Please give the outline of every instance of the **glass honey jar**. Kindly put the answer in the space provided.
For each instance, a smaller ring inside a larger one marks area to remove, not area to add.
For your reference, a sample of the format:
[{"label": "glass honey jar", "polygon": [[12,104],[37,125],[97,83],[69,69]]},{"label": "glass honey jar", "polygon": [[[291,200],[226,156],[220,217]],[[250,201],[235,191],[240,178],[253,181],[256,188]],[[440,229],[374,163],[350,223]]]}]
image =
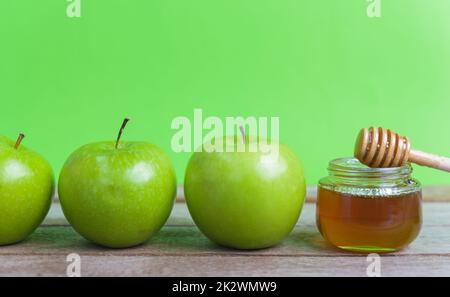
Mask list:
[{"label": "glass honey jar", "polygon": [[316,211],[316,222],[319,230],[323,237],[333,245],[343,250],[366,253],[374,253],[392,252],[404,248],[414,240],[419,234],[422,222],[422,213],[421,209],[422,197],[421,184],[411,177],[412,167],[408,164],[401,167],[389,168],[371,168],[364,165],[354,158],[341,158],[330,161],[328,169],[329,175],[319,181]]}]

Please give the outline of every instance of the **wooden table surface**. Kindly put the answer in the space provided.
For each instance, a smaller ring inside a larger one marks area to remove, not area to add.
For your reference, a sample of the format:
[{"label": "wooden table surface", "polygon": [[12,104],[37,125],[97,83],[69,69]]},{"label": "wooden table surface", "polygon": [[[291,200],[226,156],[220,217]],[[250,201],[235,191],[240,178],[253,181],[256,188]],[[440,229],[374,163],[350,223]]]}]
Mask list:
[{"label": "wooden table surface", "polygon": [[[158,234],[147,243],[135,248],[116,250],[101,248],[86,241],[69,226],[62,213],[59,203],[54,202],[48,216],[44,222],[29,239],[19,244],[0,247],[0,276],[66,276],[67,256],[73,252],[81,256],[81,276],[88,276],[366,276],[367,262],[366,255],[347,253],[336,250],[325,242],[317,230],[315,223],[315,192],[311,187],[299,221],[292,233],[279,246],[261,250],[250,251],[232,250],[217,246],[204,237],[194,224],[181,197],[177,197],[177,202],[167,223]],[[424,218],[421,234],[408,248],[395,253],[381,255],[381,276],[450,276],[450,186],[425,187],[423,208]]]}]

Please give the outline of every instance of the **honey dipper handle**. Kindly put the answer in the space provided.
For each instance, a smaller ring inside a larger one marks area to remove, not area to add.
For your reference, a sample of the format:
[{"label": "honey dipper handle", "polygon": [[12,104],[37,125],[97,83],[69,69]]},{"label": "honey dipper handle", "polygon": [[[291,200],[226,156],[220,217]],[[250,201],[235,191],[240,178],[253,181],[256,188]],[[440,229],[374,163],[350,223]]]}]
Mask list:
[{"label": "honey dipper handle", "polygon": [[445,171],[450,172],[450,158],[439,156],[424,152],[415,150],[411,150],[409,156],[408,161],[415,163],[419,165],[425,166],[438,169]]}]

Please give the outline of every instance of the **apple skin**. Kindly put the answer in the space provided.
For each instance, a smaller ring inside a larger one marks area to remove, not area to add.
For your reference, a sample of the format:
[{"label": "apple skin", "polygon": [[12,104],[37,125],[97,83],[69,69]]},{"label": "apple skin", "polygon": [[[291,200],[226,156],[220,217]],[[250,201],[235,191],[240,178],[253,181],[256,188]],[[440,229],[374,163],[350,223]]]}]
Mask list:
[{"label": "apple skin", "polygon": [[306,186],[302,166],[298,158],[284,145],[279,146],[279,158],[270,157],[268,153],[259,152],[196,152],[190,159],[185,176],[185,197],[191,215],[198,228],[211,240],[223,246],[240,249],[256,249],[269,247],[278,244],[291,232],[299,218],[304,201]]},{"label": "apple skin", "polygon": [[39,154],[21,145],[16,150],[14,147],[15,142],[4,137],[0,137],[0,245],[6,245],[20,242],[29,236],[42,222],[49,211],[54,185],[53,175],[51,167],[47,161]]},{"label": "apple skin", "polygon": [[170,159],[161,149],[149,143],[141,142],[121,142],[117,150],[113,141],[88,144],[73,152],[64,165],[60,174],[58,190],[61,204],[65,216],[76,231],[86,239],[100,245],[112,248],[122,248],[134,246],[145,242],[161,228],[168,218],[172,209],[176,192],[176,178]]}]

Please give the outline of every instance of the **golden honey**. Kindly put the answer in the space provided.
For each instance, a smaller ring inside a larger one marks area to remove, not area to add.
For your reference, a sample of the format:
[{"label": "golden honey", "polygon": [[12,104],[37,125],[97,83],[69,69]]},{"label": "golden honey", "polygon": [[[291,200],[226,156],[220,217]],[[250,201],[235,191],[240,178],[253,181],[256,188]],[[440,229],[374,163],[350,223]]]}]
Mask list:
[{"label": "golden honey", "polygon": [[422,197],[420,185],[417,181],[411,178],[411,167],[407,165],[395,168],[369,168],[352,158],[344,158],[331,161],[329,168],[329,176],[319,182],[316,212],[316,220],[319,231],[326,240],[334,246],[344,250],[369,253],[374,252],[380,253],[385,252],[392,252],[404,248],[414,240],[420,232],[422,219],[421,203]]}]

